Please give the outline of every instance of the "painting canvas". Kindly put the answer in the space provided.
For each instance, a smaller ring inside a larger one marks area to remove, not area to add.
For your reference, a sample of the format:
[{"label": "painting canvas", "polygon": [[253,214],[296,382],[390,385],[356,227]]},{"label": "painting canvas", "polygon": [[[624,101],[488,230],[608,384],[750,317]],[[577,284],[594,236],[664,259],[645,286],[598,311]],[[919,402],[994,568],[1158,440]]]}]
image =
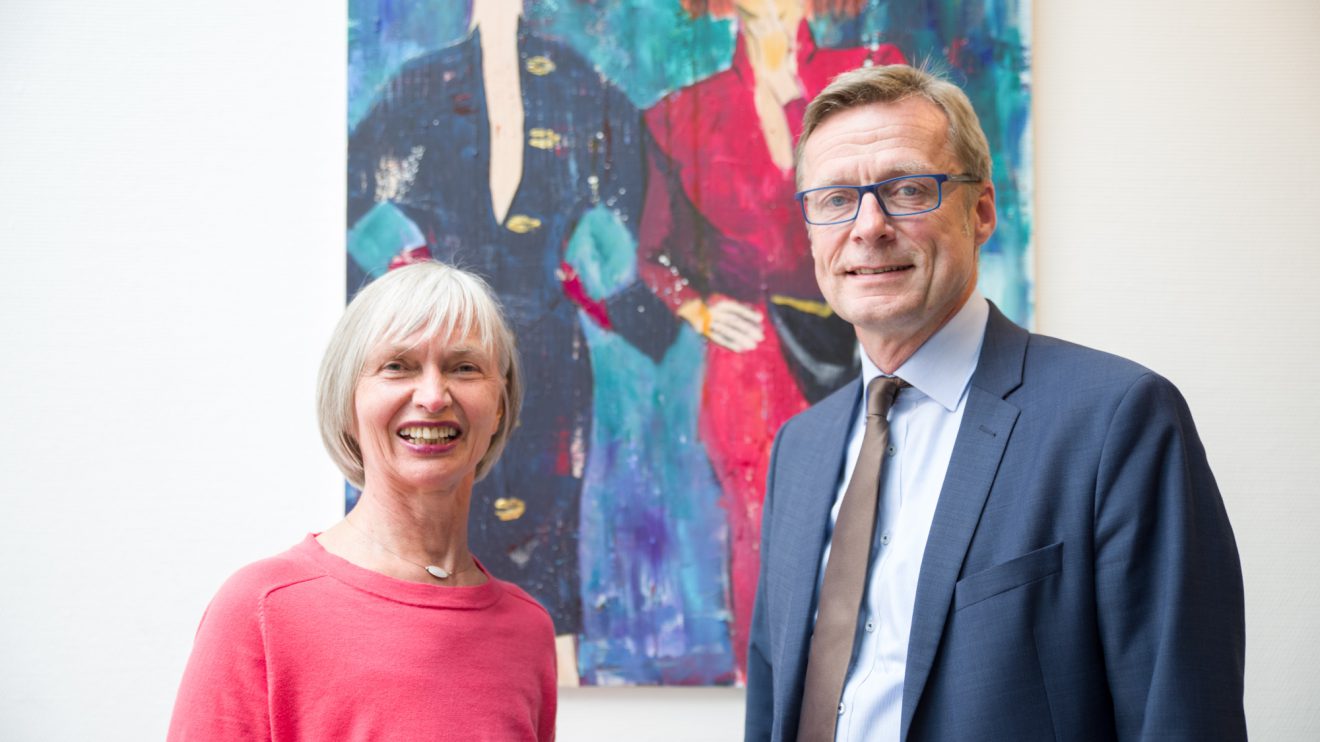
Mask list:
[{"label": "painting canvas", "polygon": [[1000,224],[980,256],[982,292],[1019,324],[1032,320],[1029,2],[1016,0],[353,0],[349,2],[347,296],[394,267],[426,258],[477,271],[496,289],[516,333],[528,388],[520,423],[499,465],[474,489],[470,527],[472,551],[494,575],[518,583],[547,608],[557,629],[562,683],[588,685],[729,685],[741,683],[757,569],[761,501],[773,434],[784,421],[857,374],[857,350],[851,329],[828,310],[815,284],[806,234],[793,193],[792,149],[806,103],[838,73],[864,65],[910,62],[939,70],[969,92],[992,144]]}]

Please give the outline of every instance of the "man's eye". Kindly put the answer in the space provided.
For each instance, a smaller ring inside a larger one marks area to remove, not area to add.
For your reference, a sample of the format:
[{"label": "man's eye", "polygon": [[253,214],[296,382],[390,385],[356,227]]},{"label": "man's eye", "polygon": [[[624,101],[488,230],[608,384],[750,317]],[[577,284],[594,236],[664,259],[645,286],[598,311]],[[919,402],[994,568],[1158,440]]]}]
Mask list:
[{"label": "man's eye", "polygon": [[836,191],[827,194],[823,200],[824,205],[831,207],[843,207],[851,205],[855,198],[855,194],[850,191]]},{"label": "man's eye", "polygon": [[927,193],[927,189],[920,183],[909,181],[897,183],[891,186],[888,191],[888,196],[896,198],[905,199],[918,198],[923,196]]}]

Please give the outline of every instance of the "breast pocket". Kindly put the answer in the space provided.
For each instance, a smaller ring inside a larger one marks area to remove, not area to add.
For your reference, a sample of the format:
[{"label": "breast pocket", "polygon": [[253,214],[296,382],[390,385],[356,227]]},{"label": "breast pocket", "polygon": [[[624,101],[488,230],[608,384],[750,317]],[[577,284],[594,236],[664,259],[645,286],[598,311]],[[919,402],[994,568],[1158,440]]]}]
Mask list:
[{"label": "breast pocket", "polygon": [[1037,581],[1061,571],[1063,542],[1058,542],[965,577],[955,585],[954,610],[958,611],[987,599]]}]

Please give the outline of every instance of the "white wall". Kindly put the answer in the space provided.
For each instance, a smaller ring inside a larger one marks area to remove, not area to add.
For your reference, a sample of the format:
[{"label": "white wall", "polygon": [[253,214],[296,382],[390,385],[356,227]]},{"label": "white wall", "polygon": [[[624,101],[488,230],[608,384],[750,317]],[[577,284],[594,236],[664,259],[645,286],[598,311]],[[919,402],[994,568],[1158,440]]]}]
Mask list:
[{"label": "white wall", "polygon": [[[217,584],[233,569],[333,522],[340,508],[339,479],[320,449],[312,417],[312,381],[322,345],[342,305],[345,2],[9,0],[0,6],[0,277],[0,514],[0,739],[141,741],[162,736],[196,621]],[[1239,538],[1248,589],[1248,723],[1258,740],[1319,739],[1320,550],[1311,534],[1320,524],[1318,403],[1312,370],[1320,364],[1320,305],[1307,291],[1320,268],[1317,123],[1320,119],[1320,8],[1312,0],[1039,3],[1036,14],[1038,329],[1130,356],[1173,378],[1191,401]],[[561,739],[732,739],[740,734],[741,693],[733,690],[583,689],[562,696]]]}]

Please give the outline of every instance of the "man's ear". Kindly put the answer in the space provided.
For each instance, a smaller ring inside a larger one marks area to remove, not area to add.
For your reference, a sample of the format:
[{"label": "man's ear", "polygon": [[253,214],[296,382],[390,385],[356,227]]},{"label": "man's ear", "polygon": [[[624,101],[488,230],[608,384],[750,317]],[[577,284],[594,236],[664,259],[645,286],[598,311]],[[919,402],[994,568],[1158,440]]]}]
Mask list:
[{"label": "man's ear", "polygon": [[993,182],[988,181],[983,184],[972,209],[970,217],[970,225],[973,233],[975,244],[978,248],[986,242],[994,233],[997,223],[997,216],[995,200],[995,188]]}]

